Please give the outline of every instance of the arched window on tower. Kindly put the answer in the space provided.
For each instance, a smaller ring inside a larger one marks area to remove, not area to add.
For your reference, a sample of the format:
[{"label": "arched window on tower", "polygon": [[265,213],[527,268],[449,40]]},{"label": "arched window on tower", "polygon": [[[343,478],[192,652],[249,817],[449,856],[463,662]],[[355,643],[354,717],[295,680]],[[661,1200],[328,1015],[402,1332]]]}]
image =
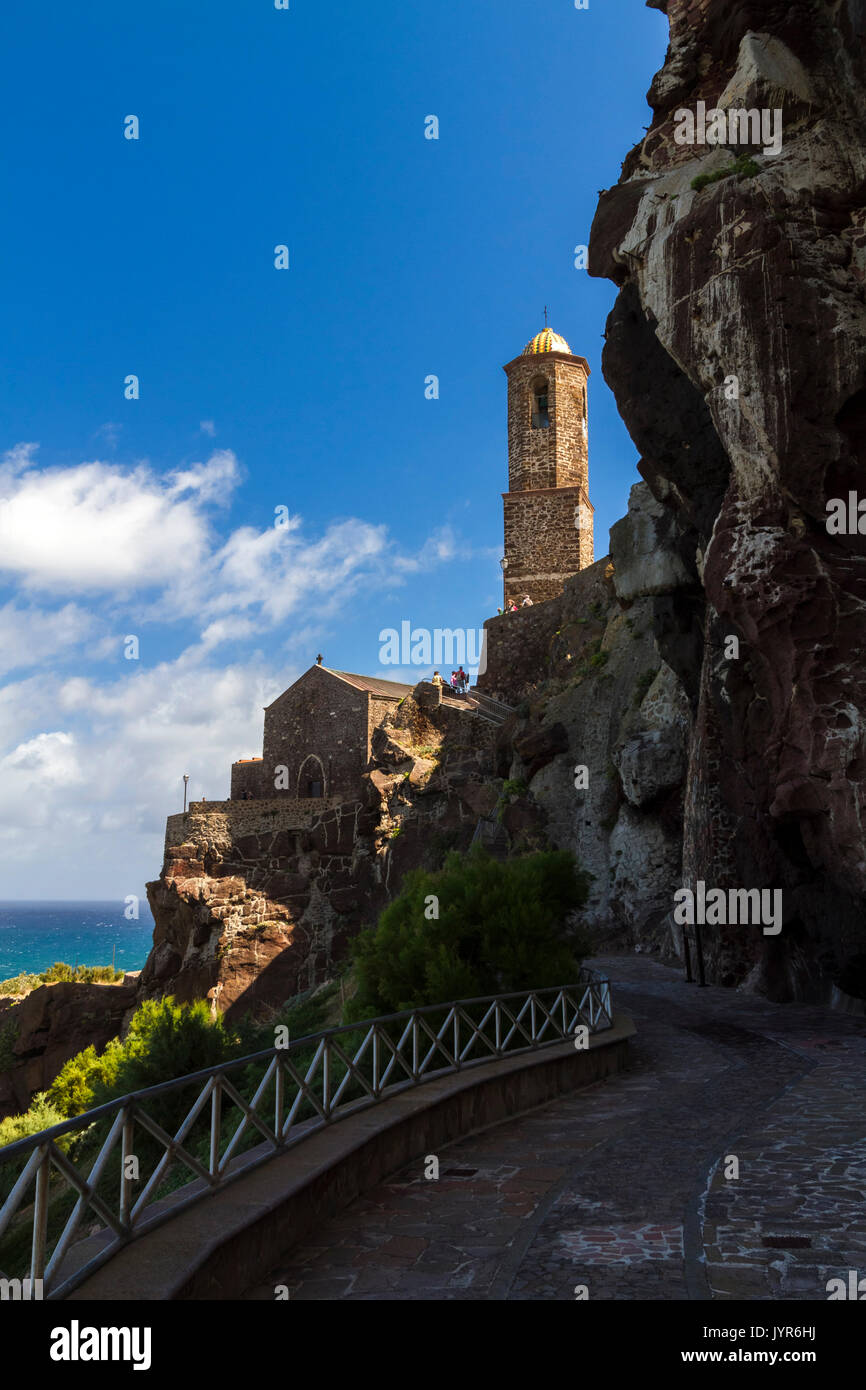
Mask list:
[{"label": "arched window on tower", "polygon": [[545,429],[550,427],[549,400],[549,387],[546,379],[540,378],[532,384],[532,429]]}]

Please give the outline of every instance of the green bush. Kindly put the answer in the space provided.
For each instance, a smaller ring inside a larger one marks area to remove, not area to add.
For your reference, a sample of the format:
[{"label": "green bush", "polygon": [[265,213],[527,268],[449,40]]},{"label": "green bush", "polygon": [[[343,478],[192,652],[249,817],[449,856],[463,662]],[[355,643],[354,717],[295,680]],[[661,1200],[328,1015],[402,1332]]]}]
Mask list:
[{"label": "green bush", "polygon": [[[377,926],[361,933],[351,945],[359,989],[346,1011],[347,1021],[460,998],[563,983],[574,979],[590,944],[584,934],[566,919],[587,900],[590,876],[578,869],[570,852],[549,850],[501,863],[477,848],[466,855],[450,852],[440,872],[417,870],[407,876],[401,893],[382,913]],[[425,912],[429,897],[438,898],[439,917],[430,921]]]},{"label": "green bush", "polygon": [[63,962],[55,962],[53,966],[38,974],[23,973],[0,982],[0,996],[25,995],[42,985],[61,982],[92,983],[115,983],[123,979],[124,972],[109,966],[101,967],[71,966]]},{"label": "green bush", "polygon": [[68,1060],[49,1087],[47,1094],[49,1100],[64,1117],[76,1116],[93,1107],[95,1090],[110,1087],[116,1077],[123,1051],[123,1045],[117,1038],[110,1041],[102,1054],[97,1054],[95,1047],[91,1045]]},{"label": "green bush", "polygon": [[754,159],[749,154],[742,154],[731,164],[719,169],[712,173],[701,174],[692,179],[691,186],[695,191],[699,191],[704,187],[730,177],[736,177],[740,180],[747,177],[754,177],[760,173],[760,167]]},{"label": "green bush", "polygon": [[233,1055],[241,1055],[237,1037],[226,1030],[222,1017],[212,1018],[208,1004],[202,1000],[190,1005],[178,1005],[171,997],[158,1001],[145,1001],[134,1014],[126,1040],[112,1039],[100,1055],[92,1045],[77,1054],[64,1065],[47,1092],[48,1098],[64,1118],[80,1114],[113,1098],[215,1065]]},{"label": "green bush", "polygon": [[134,1015],[111,1077],[99,1081],[94,1087],[94,1104],[100,1104],[109,1099],[213,1066],[236,1054],[235,1037],[227,1031],[222,1015],[212,1016],[209,1004],[204,999],[188,1004],[177,1004],[171,996],[162,999],[144,1001]]},{"label": "green bush", "polygon": [[38,987],[41,982],[40,976],[23,973],[0,982],[0,996],[24,995]]},{"label": "green bush", "polygon": [[[37,1093],[33,1098],[29,1109],[25,1114],[8,1117],[0,1122],[0,1148],[18,1141],[62,1122],[66,1117],[49,1099],[46,1093]],[[0,1197],[9,1195],[0,1188]],[[60,1147],[64,1146],[63,1139]]]}]

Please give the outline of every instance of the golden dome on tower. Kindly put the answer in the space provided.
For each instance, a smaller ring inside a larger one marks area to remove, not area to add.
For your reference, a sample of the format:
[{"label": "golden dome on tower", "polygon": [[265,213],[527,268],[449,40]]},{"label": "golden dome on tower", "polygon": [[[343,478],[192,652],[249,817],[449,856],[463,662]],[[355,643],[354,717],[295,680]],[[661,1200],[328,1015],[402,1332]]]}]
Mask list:
[{"label": "golden dome on tower", "polygon": [[522,355],[534,355],[555,352],[573,355],[571,348],[565,339],[549,328],[545,328],[534,337],[526,346]]}]

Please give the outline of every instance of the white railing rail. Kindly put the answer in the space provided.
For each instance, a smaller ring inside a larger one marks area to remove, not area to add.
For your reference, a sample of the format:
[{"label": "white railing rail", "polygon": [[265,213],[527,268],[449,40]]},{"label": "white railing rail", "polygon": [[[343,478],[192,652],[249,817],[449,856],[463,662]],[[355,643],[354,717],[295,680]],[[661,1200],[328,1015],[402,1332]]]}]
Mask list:
[{"label": "white railing rail", "polygon": [[[133,1239],[335,1121],[419,1084],[463,1069],[570,1040],[582,1026],[591,1034],[613,1026],[609,981],[583,969],[577,984],[445,1003],[340,1026],[130,1094],[0,1149],[0,1184],[15,1164],[21,1168],[0,1208],[0,1281],[26,1279],[47,1298],[61,1299]],[[147,1111],[167,1095],[198,1083],[201,1089],[172,1136]],[[230,1076],[258,1066],[263,1072],[251,1098],[245,1097]],[[175,1165],[183,1165],[193,1176],[167,1199],[159,1193]],[[157,1154],[147,1178],[137,1172],[136,1134]],[[91,1142],[86,1171],[74,1159],[75,1146],[90,1131]],[[21,1249],[26,1238],[25,1274],[3,1275],[10,1255],[24,1265]],[[95,1233],[80,1231],[88,1207],[102,1224]],[[95,1126],[107,1128],[97,1154],[93,1158]],[[237,1110],[238,1127],[226,1126],[227,1105]],[[254,1138],[260,1140],[253,1149],[240,1147]],[[362,1035],[353,1052],[350,1035]],[[77,1198],[67,1216],[70,1193]],[[88,1239],[87,1250],[73,1247]],[[197,1140],[192,1134],[202,1116]]]}]

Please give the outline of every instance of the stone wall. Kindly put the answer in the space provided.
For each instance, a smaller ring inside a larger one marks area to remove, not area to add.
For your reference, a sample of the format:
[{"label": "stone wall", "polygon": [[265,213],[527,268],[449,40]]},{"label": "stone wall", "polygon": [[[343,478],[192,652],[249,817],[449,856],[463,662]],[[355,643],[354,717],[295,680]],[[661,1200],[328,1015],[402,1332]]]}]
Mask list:
[{"label": "stone wall", "polygon": [[359,796],[361,780],[368,759],[368,695],[329,673],[326,669],[317,666],[312,668],[265,711],[263,760],[272,788],[277,767],[288,768],[288,788],[283,792],[276,788],[269,794],[291,799],[305,795],[309,782],[322,781],[326,795],[351,799]]},{"label": "stone wall", "polygon": [[593,547],[592,520],[593,512],[585,489],[568,487],[537,491],[522,491],[503,494],[505,556],[509,560],[505,576],[505,600],[520,602],[526,593],[537,604],[560,594],[567,579],[592,561]]},{"label": "stone wall", "polygon": [[178,813],[167,817],[165,849],[199,839],[217,842],[228,842],[237,836],[272,832],[276,828],[306,829],[326,811],[341,803],[339,798],[297,798],[272,796],[268,799],[260,799],[255,803],[231,800],[223,801],[193,802],[186,813]]},{"label": "stone wall", "polygon": [[239,760],[231,765],[230,799],[241,800],[247,792],[255,799],[274,795],[273,780],[268,786],[265,776],[265,764],[261,758]]},{"label": "stone wall", "polygon": [[[586,384],[588,369],[583,359],[559,354],[542,354],[518,358],[505,369],[508,375],[509,487],[511,492],[576,486],[585,489],[588,485]],[[547,381],[550,425],[545,428],[532,427],[533,383]]]},{"label": "stone wall", "polygon": [[[589,620],[591,610],[595,605],[599,611],[610,603],[611,589],[607,574],[610,564],[609,557],[604,558],[569,578],[555,598],[489,619],[485,624],[486,668],[478,676],[476,685],[483,693],[514,703],[551,674],[561,657],[569,653],[569,629],[563,637],[562,630],[566,614]],[[579,633],[575,631],[573,645],[576,652]]]}]

